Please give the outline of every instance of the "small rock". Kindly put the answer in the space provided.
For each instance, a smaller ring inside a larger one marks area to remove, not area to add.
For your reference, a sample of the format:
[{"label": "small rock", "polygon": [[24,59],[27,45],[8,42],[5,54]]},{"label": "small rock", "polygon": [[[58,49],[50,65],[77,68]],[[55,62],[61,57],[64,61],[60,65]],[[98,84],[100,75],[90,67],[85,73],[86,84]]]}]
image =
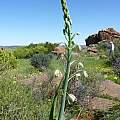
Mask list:
[{"label": "small rock", "polygon": [[91,102],[89,104],[89,108],[93,110],[108,110],[108,109],[113,107],[113,106],[117,103],[112,100],[110,100],[102,98],[94,97],[96,98],[91,99]]}]

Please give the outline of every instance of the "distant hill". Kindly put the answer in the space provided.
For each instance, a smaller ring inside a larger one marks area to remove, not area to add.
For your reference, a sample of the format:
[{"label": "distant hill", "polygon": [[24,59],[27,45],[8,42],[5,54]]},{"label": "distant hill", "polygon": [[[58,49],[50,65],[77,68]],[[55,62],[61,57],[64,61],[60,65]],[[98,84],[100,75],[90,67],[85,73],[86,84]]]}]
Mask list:
[{"label": "distant hill", "polygon": [[15,49],[20,47],[24,47],[22,46],[0,46],[0,48],[11,49]]},{"label": "distant hill", "polygon": [[[11,49],[15,49],[21,47],[25,47],[21,45],[22,46],[18,45],[13,45],[15,46],[0,46],[0,48]],[[80,45],[82,49],[87,47],[86,46],[86,45]]]},{"label": "distant hill", "polygon": [[81,48],[86,48],[86,45],[81,45],[80,44]]}]

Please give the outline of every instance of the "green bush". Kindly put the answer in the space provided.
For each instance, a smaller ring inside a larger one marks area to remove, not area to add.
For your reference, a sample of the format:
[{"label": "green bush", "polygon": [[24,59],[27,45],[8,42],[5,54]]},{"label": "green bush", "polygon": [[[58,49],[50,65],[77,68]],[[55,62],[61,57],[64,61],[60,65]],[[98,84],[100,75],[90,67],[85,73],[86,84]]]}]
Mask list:
[{"label": "green bush", "polygon": [[33,57],[31,59],[31,64],[35,67],[41,70],[43,70],[47,68],[49,66],[50,62],[54,56],[52,55],[54,54],[35,54],[37,55],[33,55]]},{"label": "green bush", "polygon": [[115,71],[119,76],[120,78],[120,57],[116,58],[113,62],[113,66]]},{"label": "green bush", "polygon": [[12,52],[5,50],[0,50],[0,71],[11,68],[15,68],[17,64],[16,58],[15,57],[12,53]]},{"label": "green bush", "polygon": [[36,44],[31,44],[27,46],[19,48],[17,48],[14,52],[15,57],[19,59],[30,58],[33,56],[33,55],[42,53],[47,54],[54,50],[55,47],[59,45],[55,43],[54,44],[46,42],[47,43],[42,44],[44,43]]},{"label": "green bush", "polygon": [[14,52],[14,54],[17,59],[21,59],[26,57],[29,52],[26,48],[22,47],[21,48],[17,48]]},{"label": "green bush", "polygon": [[30,58],[35,54],[43,53],[47,53],[48,51],[48,49],[43,46],[37,45],[34,47],[27,47],[17,48],[14,52],[14,56],[15,54],[16,58],[21,59],[26,58]]}]

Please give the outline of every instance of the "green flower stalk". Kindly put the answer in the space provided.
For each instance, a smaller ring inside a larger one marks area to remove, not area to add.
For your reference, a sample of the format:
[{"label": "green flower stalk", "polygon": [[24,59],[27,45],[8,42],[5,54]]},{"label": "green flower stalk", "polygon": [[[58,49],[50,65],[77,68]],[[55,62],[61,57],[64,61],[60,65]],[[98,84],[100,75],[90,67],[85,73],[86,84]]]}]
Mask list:
[{"label": "green flower stalk", "polygon": [[[64,16],[65,28],[63,29],[63,33],[65,37],[65,38],[67,41],[66,46],[67,50],[66,61],[66,66],[64,80],[60,82],[60,84],[56,91],[52,104],[51,110],[50,113],[49,120],[56,120],[56,119],[60,120],[64,120],[64,113],[65,105],[67,90],[69,80],[70,72],[71,61],[72,55],[72,51],[75,46],[74,47],[74,42],[73,40],[75,36],[75,34],[72,34],[72,22],[70,17],[68,7],[67,9],[67,4],[66,0],[61,0],[61,3]],[[62,94],[60,108],[59,113],[58,111],[59,115],[56,116],[56,102],[57,104],[58,97],[60,94],[61,92]]]},{"label": "green flower stalk", "polygon": [[67,63],[66,67],[64,80],[62,86],[62,98],[61,103],[60,110],[58,118],[58,120],[63,120],[64,118],[64,112],[65,106],[66,96],[68,84],[70,72],[70,66],[72,55],[72,51],[74,44],[74,43],[73,39],[75,35],[72,35],[72,23],[69,13],[69,9],[68,11],[66,0],[61,0],[62,9],[64,14],[65,29],[64,27],[63,32],[67,41],[67,55],[66,60],[67,58]]}]

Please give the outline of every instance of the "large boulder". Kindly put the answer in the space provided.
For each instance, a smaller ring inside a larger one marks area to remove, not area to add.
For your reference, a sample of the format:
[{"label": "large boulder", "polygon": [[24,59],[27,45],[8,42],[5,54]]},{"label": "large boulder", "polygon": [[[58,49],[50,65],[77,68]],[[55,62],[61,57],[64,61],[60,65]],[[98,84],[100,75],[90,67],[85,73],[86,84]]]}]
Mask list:
[{"label": "large boulder", "polygon": [[120,33],[115,30],[112,28],[107,28],[109,29],[99,31],[97,34],[91,35],[85,40],[86,42],[86,46],[88,46],[92,44],[97,44],[101,41],[113,41],[117,39],[120,39]]}]

